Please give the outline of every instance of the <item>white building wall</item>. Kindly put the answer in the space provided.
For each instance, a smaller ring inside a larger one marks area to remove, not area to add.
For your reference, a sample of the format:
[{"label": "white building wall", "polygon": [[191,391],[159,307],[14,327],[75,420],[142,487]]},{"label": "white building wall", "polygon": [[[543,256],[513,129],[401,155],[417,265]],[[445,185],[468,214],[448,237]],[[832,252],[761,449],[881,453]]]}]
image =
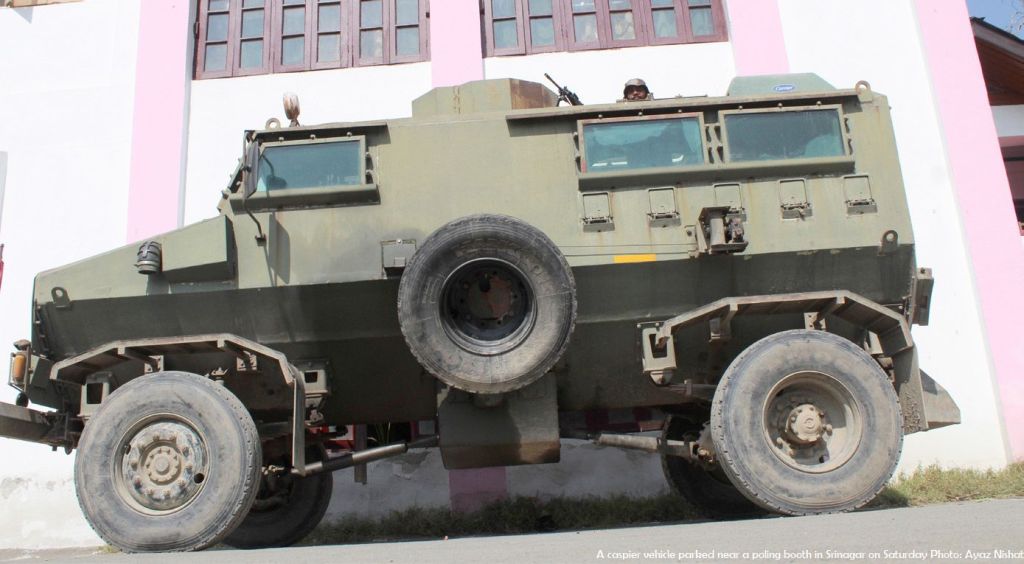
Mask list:
[{"label": "white building wall", "polygon": [[866,80],[889,99],[915,236],[918,265],[932,268],[936,280],[929,327],[914,327],[921,367],[946,388],[960,407],[963,424],[906,437],[899,471],[912,471],[916,466],[938,463],[948,467],[1001,467],[1007,462],[991,368],[983,338],[980,314],[955,196],[952,175],[946,159],[943,139],[912,3],[908,0],[864,0],[856,10],[841,9],[836,1],[788,0],[779,3],[791,72],[815,72],[839,88],[851,88],[859,80]]},{"label": "white building wall", "polygon": [[723,95],[735,73],[735,68],[731,44],[727,42],[558,53],[548,53],[526,56],[492,57],[484,59],[485,78],[519,78],[542,83],[553,88],[544,76],[545,71],[561,85],[569,87],[587,104],[610,103],[622,98],[624,82],[632,78],[644,78],[655,97]]},{"label": "white building wall", "polygon": [[[0,9],[0,33],[5,51],[0,60],[0,152],[8,152],[6,187],[0,224],[0,241],[6,244],[4,256],[6,266],[0,300],[0,348],[7,351],[12,341],[30,336],[32,281],[38,272],[125,244],[129,162],[130,158],[139,3],[131,0],[91,0],[79,3],[16,9]],[[0,548],[87,545],[101,544],[81,515],[72,485],[71,472],[73,458],[34,444],[0,438]],[[5,385],[0,388],[0,401],[14,402],[15,391]]]}]

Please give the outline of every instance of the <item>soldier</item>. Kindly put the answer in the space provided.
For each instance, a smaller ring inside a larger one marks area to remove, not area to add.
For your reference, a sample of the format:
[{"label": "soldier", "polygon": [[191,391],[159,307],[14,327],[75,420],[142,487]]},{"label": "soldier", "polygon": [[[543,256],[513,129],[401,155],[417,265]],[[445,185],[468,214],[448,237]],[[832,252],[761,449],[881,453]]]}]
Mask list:
[{"label": "soldier", "polygon": [[638,78],[634,78],[625,83],[623,94],[623,101],[629,102],[638,101],[648,101],[654,99],[644,80]]}]

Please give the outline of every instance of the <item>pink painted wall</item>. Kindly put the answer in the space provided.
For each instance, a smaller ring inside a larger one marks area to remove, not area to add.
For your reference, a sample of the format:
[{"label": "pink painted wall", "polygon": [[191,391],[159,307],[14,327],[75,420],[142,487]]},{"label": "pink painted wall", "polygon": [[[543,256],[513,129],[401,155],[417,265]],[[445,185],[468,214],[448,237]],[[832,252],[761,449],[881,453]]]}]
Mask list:
[{"label": "pink painted wall", "polygon": [[484,79],[484,69],[481,45],[480,10],[477,0],[444,0],[431,3],[430,25],[432,77],[433,87],[457,85],[468,81]]},{"label": "pink painted wall", "polygon": [[188,39],[190,9],[189,0],[147,0],[141,3],[140,16],[128,205],[127,241],[131,242],[176,228],[178,224],[180,194],[182,189],[185,153],[184,147],[186,99],[190,80]]},{"label": "pink painted wall", "polygon": [[725,7],[728,20],[728,33],[733,49],[737,76],[786,73],[790,71],[777,0],[725,0]]},{"label": "pink painted wall", "polygon": [[945,139],[946,148],[970,256],[991,359],[995,372],[1011,457],[1024,459],[1024,348],[1020,343],[1020,320],[1024,318],[1024,303],[1020,298],[1024,281],[1024,254],[1011,201],[1010,191],[965,3],[953,1],[915,0],[920,30]]}]

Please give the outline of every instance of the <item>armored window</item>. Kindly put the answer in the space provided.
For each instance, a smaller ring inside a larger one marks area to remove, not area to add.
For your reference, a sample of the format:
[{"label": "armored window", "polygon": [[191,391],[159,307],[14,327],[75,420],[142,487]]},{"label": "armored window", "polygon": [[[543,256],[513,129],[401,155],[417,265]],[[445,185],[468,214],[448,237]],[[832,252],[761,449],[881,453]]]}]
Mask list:
[{"label": "armored window", "polygon": [[846,155],[845,146],[838,109],[758,112],[724,112],[726,154],[729,161],[755,161],[831,157],[841,157]]},{"label": "armored window", "polygon": [[420,61],[427,60],[427,0],[199,0],[195,78],[210,78]]},{"label": "armored window", "polygon": [[721,0],[483,0],[483,22],[486,56],[494,56],[572,50],[596,49],[665,44],[722,41],[726,39],[725,26]]},{"label": "armored window", "polygon": [[687,167],[705,164],[700,121],[697,116],[683,118],[623,119],[589,120],[581,122],[583,145],[582,172],[603,172],[660,167]]},{"label": "armored window", "polygon": [[341,186],[361,185],[364,181],[363,158],[363,142],[361,137],[352,140],[320,142],[306,142],[285,144],[271,143],[264,144],[258,167],[257,192],[292,189],[326,188]]}]

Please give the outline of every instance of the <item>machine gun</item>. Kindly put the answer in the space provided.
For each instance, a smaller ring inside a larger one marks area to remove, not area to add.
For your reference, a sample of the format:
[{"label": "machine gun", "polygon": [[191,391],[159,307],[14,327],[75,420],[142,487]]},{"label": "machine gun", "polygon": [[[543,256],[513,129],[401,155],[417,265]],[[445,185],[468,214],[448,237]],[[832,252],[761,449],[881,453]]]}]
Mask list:
[{"label": "machine gun", "polygon": [[570,105],[574,106],[583,104],[577,95],[567,87],[560,86],[549,74],[544,73],[544,76],[556,87],[559,96],[558,100],[559,102],[564,101]]}]

